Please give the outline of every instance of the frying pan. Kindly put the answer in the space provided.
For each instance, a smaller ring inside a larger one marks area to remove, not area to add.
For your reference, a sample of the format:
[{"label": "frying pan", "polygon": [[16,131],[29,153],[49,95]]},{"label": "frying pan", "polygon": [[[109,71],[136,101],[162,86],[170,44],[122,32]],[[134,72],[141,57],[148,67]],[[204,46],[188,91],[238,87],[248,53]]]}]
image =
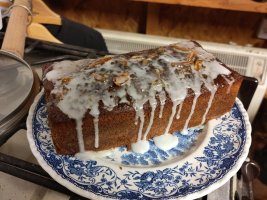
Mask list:
[{"label": "frying pan", "polygon": [[26,34],[26,30],[28,22],[28,16],[31,12],[31,0],[15,0],[14,4],[11,6],[10,11],[11,12],[7,28],[0,52],[0,135],[14,126],[26,115],[32,102],[40,87],[40,81],[37,74],[23,59],[24,49]]}]

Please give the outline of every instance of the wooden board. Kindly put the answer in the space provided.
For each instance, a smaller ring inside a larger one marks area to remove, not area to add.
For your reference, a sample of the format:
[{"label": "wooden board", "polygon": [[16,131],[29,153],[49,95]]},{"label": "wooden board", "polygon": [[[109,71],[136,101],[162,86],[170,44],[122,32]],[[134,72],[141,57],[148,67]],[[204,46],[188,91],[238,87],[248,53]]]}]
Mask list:
[{"label": "wooden board", "polygon": [[106,0],[85,0],[87,1],[77,0],[68,1],[64,0],[46,0],[51,8],[59,14],[86,25],[97,28],[116,30],[132,32],[145,33],[155,35],[167,36],[187,39],[208,41],[224,43],[234,42],[240,45],[244,45],[249,44],[260,47],[264,45],[264,40],[256,39],[256,32],[261,20],[265,15],[261,13],[243,12],[218,9],[203,8],[187,6],[164,4],[157,4],[119,0],[110,1]]},{"label": "wooden board", "polygon": [[52,0],[46,1],[51,8],[56,12],[73,20],[92,27],[98,28],[118,30],[126,31],[131,32],[137,32],[142,31],[141,25],[145,15],[146,11],[146,7],[143,3],[139,2],[127,1],[115,0],[111,1],[107,0],[71,0],[73,1],[59,0],[56,1]]},{"label": "wooden board", "polygon": [[263,13],[267,13],[267,2],[259,2],[252,0],[133,0],[135,1],[139,1],[153,3],[171,4],[180,5],[192,6],[199,7],[216,8],[229,10],[244,11],[254,12]]},{"label": "wooden board", "polygon": [[149,34],[167,36],[174,37],[208,41],[226,43],[233,42],[242,45],[250,44],[254,46],[260,46],[263,44],[263,40],[256,38],[257,29],[264,14],[257,13],[239,12],[215,9],[202,8],[172,5],[160,5],[159,8],[152,7],[157,14],[158,19],[149,19],[154,22],[153,26],[149,25],[147,26],[152,28],[151,30],[147,29],[147,33]]}]

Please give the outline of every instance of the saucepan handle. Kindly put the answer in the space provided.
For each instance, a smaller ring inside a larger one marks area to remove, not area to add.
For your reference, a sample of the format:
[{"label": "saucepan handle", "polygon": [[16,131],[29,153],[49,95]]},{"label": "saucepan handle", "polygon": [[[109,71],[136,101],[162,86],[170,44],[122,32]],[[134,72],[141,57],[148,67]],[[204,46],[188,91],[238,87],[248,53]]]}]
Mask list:
[{"label": "saucepan handle", "polygon": [[27,26],[28,24],[28,17],[31,12],[31,0],[15,0],[13,5],[10,8],[10,12],[11,12],[7,28],[2,46],[2,50],[12,53],[21,58],[23,58],[25,42]]}]

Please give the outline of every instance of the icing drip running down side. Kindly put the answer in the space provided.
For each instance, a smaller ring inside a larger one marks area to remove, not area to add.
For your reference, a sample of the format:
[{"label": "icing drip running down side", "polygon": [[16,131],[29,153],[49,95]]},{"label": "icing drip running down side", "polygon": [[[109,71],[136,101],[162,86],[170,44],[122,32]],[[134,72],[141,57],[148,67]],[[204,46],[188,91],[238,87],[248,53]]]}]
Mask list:
[{"label": "icing drip running down side", "polygon": [[222,76],[227,83],[228,83],[227,94],[229,94],[233,83],[234,83],[235,80],[232,78],[228,78],[224,75],[222,75]]},{"label": "icing drip running down side", "polygon": [[[161,118],[163,113],[166,100],[168,98],[172,101],[173,105],[168,123],[162,136],[155,138],[156,144],[167,150],[166,144],[171,140],[170,128],[173,123],[179,123],[179,120],[184,101],[187,96],[189,89],[194,92],[194,98],[192,107],[184,127],[186,129],[194,112],[197,100],[200,95],[202,86],[207,88],[211,93],[207,108],[201,122],[205,123],[208,112],[212,104],[213,98],[216,92],[216,87],[214,81],[219,75],[223,75],[224,79],[228,82],[231,88],[232,81],[226,78],[231,72],[216,60],[214,56],[204,50],[194,42],[189,41],[140,52],[111,56],[107,56],[97,59],[86,59],[78,61],[66,61],[54,63],[51,70],[46,75],[46,79],[54,83],[54,88],[52,92],[57,98],[55,103],[61,111],[76,121],[77,135],[80,151],[81,152],[85,151],[82,130],[82,121],[86,113],[89,113],[93,118],[95,142],[94,148],[98,148],[102,145],[99,139],[101,135],[98,120],[101,116],[99,108],[100,102],[106,110],[111,111],[122,102],[133,106],[136,112],[136,121],[132,121],[138,126],[137,139],[136,143],[132,144],[133,151],[143,153],[149,149],[147,141],[155,117]],[[145,103],[149,103],[151,110],[149,119],[145,119],[143,107]],[[144,129],[145,120],[148,120],[148,125],[145,131]],[[155,116],[155,111],[159,106],[159,115]],[[171,146],[175,145],[179,141],[174,141]]]}]

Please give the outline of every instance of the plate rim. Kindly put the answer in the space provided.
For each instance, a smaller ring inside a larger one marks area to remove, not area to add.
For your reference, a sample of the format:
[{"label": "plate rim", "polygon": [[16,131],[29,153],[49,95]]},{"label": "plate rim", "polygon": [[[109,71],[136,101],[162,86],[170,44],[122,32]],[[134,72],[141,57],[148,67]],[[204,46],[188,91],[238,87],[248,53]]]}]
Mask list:
[{"label": "plate rim", "polygon": [[[31,151],[41,167],[58,183],[62,185],[71,191],[80,195],[86,198],[99,199],[107,199],[114,200],[114,198],[100,196],[90,191],[86,191],[78,187],[71,183],[67,180],[63,178],[53,170],[51,166],[50,167],[40,154],[36,146],[33,138],[32,121],[36,107],[44,93],[44,89],[42,89],[36,97],[33,103],[30,108],[26,123],[27,127],[27,137]],[[244,107],[241,101],[237,97],[235,102],[237,105],[241,114],[242,114],[244,121],[246,133],[246,140],[244,144],[243,150],[238,159],[232,167],[226,174],[211,185],[199,191],[191,193],[179,198],[184,200],[195,199],[206,195],[217,189],[226,183],[233,176],[234,176],[241,167],[243,163],[246,159],[248,155],[251,143],[251,130],[252,132],[251,126],[247,112]],[[159,167],[148,167],[145,171],[149,169],[154,171]],[[168,199],[176,199],[178,198],[171,197]],[[115,166],[117,165],[112,165]],[[143,168],[138,168],[141,169]]]}]

